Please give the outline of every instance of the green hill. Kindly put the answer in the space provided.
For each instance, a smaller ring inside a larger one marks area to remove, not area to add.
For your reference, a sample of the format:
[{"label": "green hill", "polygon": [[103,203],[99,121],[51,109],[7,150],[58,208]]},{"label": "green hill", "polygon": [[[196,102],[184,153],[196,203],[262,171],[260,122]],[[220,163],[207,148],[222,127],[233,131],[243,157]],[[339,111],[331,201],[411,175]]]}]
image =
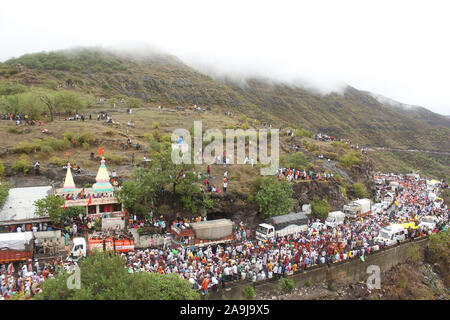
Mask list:
[{"label": "green hill", "polygon": [[[36,87],[54,87],[56,83],[61,87],[87,95],[107,98],[128,96],[141,99],[145,105],[184,106],[196,104],[200,106],[209,106],[218,111],[234,111],[245,113],[248,117],[271,123],[277,126],[285,125],[295,127],[299,126],[313,132],[320,132],[339,137],[349,138],[363,146],[446,151],[450,150],[450,118],[436,114],[424,108],[406,108],[390,103],[384,103],[369,93],[348,86],[343,93],[316,94],[297,86],[256,79],[248,79],[243,83],[213,78],[188,66],[175,57],[159,53],[136,56],[99,49],[85,48],[29,54],[0,63],[0,81],[8,81]],[[448,163],[448,156],[434,158],[439,164]],[[387,161],[403,161],[399,156],[385,157]]]}]

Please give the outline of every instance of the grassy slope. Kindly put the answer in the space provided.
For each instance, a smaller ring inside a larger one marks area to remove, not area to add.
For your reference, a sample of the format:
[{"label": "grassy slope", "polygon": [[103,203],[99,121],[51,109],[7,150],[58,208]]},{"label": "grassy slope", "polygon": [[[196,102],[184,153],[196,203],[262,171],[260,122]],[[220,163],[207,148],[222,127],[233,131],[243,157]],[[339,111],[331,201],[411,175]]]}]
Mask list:
[{"label": "grassy slope", "polygon": [[[45,85],[46,80],[55,80],[63,84],[68,78],[76,83],[75,90],[100,96],[109,97],[120,95],[134,96],[143,99],[148,106],[167,105],[176,105],[185,106],[195,104],[202,106],[210,105],[219,117],[224,110],[231,110],[277,125],[302,126],[314,132],[320,131],[337,136],[349,138],[356,143],[363,145],[436,150],[450,150],[450,120],[423,109],[410,113],[382,104],[367,93],[348,87],[343,95],[333,93],[326,95],[317,95],[300,88],[285,85],[269,83],[255,79],[248,80],[244,86],[228,81],[220,81],[198,72],[185,65],[174,57],[163,55],[155,55],[147,59],[125,57],[94,49],[78,49],[74,51],[66,51],[26,55],[0,64],[0,78],[36,86]],[[439,164],[430,168],[424,159],[373,153],[378,167],[397,167],[402,171],[417,166],[425,172],[440,175],[442,170],[448,170],[448,157],[432,160]],[[160,119],[162,125],[167,115]],[[23,69],[16,65],[21,64]]]}]

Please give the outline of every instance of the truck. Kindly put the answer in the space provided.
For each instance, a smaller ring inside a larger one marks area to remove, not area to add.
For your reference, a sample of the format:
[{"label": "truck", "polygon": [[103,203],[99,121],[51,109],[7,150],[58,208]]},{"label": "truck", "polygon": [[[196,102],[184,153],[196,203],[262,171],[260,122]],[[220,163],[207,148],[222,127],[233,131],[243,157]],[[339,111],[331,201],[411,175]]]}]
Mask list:
[{"label": "truck", "polygon": [[364,198],[365,199],[360,199],[353,201],[346,205],[344,205],[343,210],[346,217],[353,219],[363,217],[371,214],[371,203],[370,199]]},{"label": "truck", "polygon": [[325,225],[328,227],[336,227],[336,226],[344,223],[345,218],[345,214],[341,211],[334,211],[329,213],[327,218],[325,222]]},{"label": "truck", "polygon": [[129,237],[121,236],[106,236],[102,237],[98,236],[90,237],[87,242],[85,237],[74,237],[70,254],[67,260],[74,261],[78,261],[78,259],[82,257],[86,257],[87,254],[95,252],[112,251],[123,253],[127,252],[134,251],[134,239]]},{"label": "truck", "polygon": [[34,237],[32,231],[26,232],[0,233],[0,264],[21,261],[26,261],[33,258],[34,242]]},{"label": "truck", "polygon": [[383,228],[379,231],[379,232],[378,236],[374,239],[376,243],[380,243],[384,242],[385,245],[390,246],[395,244],[399,241],[402,241],[406,239],[407,235],[407,230],[404,226],[397,224],[392,224],[388,226]]},{"label": "truck", "polygon": [[172,244],[179,246],[185,245],[201,247],[208,245],[212,245],[222,243],[228,243],[234,240],[233,228],[234,224],[230,219],[217,219],[216,220],[204,221],[193,223],[187,223],[181,226],[172,225],[170,231],[173,233]]},{"label": "truck", "polygon": [[267,240],[274,237],[279,236],[285,236],[297,233],[306,231],[308,228],[308,219],[307,215],[303,212],[299,212],[278,216],[272,217],[265,220],[265,223],[260,223],[256,231],[256,239],[261,240]]}]

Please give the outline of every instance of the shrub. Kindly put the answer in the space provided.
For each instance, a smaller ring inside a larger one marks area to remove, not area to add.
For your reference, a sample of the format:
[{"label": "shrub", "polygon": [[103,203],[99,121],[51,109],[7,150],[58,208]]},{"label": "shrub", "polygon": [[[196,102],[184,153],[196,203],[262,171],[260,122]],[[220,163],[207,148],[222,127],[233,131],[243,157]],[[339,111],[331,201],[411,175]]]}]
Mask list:
[{"label": "shrub", "polygon": [[279,280],[279,287],[283,290],[287,292],[291,292],[294,289],[295,285],[294,281],[290,279],[286,278],[283,278]]},{"label": "shrub", "polygon": [[58,166],[62,166],[66,165],[66,162],[68,162],[64,159],[60,158],[56,156],[53,156],[48,160],[50,164],[56,165]]},{"label": "shrub", "polygon": [[114,135],[114,131],[110,129],[108,130],[107,130],[103,133],[107,136],[113,136]]},{"label": "shrub", "polygon": [[63,151],[69,148],[69,144],[68,140],[62,139],[58,139],[51,137],[47,137],[39,143],[40,145],[40,151],[45,151],[43,149],[49,150],[49,148],[53,149],[55,151]]},{"label": "shrub", "polygon": [[406,288],[406,283],[407,285],[406,279],[402,278],[401,278],[398,283],[398,287],[403,289]]},{"label": "shrub", "polygon": [[22,129],[15,127],[10,127],[7,129],[8,133],[17,134],[22,134],[24,131]]},{"label": "shrub", "polygon": [[286,168],[305,169],[311,164],[305,155],[301,152],[297,152],[295,153],[286,155],[282,157],[281,162],[282,166],[286,167]]},{"label": "shrub", "polygon": [[241,125],[241,129],[246,130],[248,130],[250,128],[250,124],[249,126],[248,122],[246,122]]},{"label": "shrub", "polygon": [[12,166],[12,168],[16,174],[22,171],[25,176],[29,171],[30,167],[29,163],[29,159],[27,156],[23,155],[24,156],[21,156],[19,160],[15,161]]},{"label": "shrub", "polygon": [[0,161],[0,177],[4,176],[5,171],[5,167],[2,161]]},{"label": "shrub", "polygon": [[311,287],[312,285],[312,284],[309,280],[305,282],[305,286],[307,287]]},{"label": "shrub", "polygon": [[324,198],[320,200],[316,197],[311,201],[311,207],[312,213],[321,218],[326,218],[328,215],[329,210],[330,212],[330,206],[326,198]]},{"label": "shrub", "polygon": [[65,133],[64,131],[64,139],[65,139],[71,142],[74,139],[75,135],[74,133],[70,131],[66,131]]},{"label": "shrub", "polygon": [[339,163],[348,169],[352,166],[357,166],[361,164],[362,162],[361,154],[357,151],[353,151],[355,152],[351,152],[347,153],[338,159]]},{"label": "shrub", "polygon": [[10,190],[11,185],[7,183],[2,183],[4,184],[0,184],[0,209],[2,208],[6,200],[9,193],[9,188]]},{"label": "shrub", "polygon": [[77,140],[75,141],[81,145],[85,143],[90,144],[93,142],[93,138],[90,132],[83,132],[77,136]]},{"label": "shrub", "polygon": [[423,260],[423,256],[421,251],[417,243],[411,243],[411,244],[408,249],[407,252],[408,259],[415,263],[417,263]]},{"label": "shrub", "polygon": [[40,150],[40,140],[33,140],[32,142],[22,141],[14,148],[13,149],[14,152],[19,153],[24,153],[28,154],[32,152],[36,152]]},{"label": "shrub", "polygon": [[156,122],[156,121],[152,123],[152,129],[159,129],[160,124],[158,123],[160,122]]},{"label": "shrub", "polygon": [[243,291],[242,291],[244,295],[247,299],[252,299],[255,295],[256,292],[255,291],[254,287],[251,285],[243,289]]},{"label": "shrub", "polygon": [[158,129],[154,129],[156,130],[153,130],[152,134],[155,140],[159,142],[161,141],[161,134]]},{"label": "shrub", "polygon": [[307,139],[302,139],[301,141],[301,145],[310,152],[312,152],[316,150],[317,149],[316,146],[315,146],[310,143],[309,143]]},{"label": "shrub", "polygon": [[353,188],[355,193],[355,196],[358,198],[367,198],[368,196],[367,190],[366,190],[365,186],[361,183],[358,182],[353,184]]},{"label": "shrub", "polygon": [[294,136],[297,137],[306,137],[311,138],[313,137],[313,133],[307,130],[300,127],[298,127],[294,132]]},{"label": "shrub", "polygon": [[105,153],[104,156],[105,156],[105,160],[110,163],[115,164],[120,164],[125,160],[121,156],[109,153]]}]

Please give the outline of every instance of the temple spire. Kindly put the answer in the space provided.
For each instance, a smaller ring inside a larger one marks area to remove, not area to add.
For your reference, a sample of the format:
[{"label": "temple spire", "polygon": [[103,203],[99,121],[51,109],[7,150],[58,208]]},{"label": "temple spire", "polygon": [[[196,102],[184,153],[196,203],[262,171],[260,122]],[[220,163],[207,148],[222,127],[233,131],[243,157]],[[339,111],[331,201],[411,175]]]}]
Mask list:
[{"label": "temple spire", "polygon": [[102,157],[101,164],[96,177],[96,182],[92,187],[92,188],[94,192],[106,192],[113,191],[113,187],[110,182],[110,178],[107,170],[105,164],[105,159],[106,158]]},{"label": "temple spire", "polygon": [[71,169],[70,163],[68,163],[67,168],[67,170],[64,185],[64,190],[65,192],[70,191],[75,191],[76,189],[76,187],[71,173]]}]

